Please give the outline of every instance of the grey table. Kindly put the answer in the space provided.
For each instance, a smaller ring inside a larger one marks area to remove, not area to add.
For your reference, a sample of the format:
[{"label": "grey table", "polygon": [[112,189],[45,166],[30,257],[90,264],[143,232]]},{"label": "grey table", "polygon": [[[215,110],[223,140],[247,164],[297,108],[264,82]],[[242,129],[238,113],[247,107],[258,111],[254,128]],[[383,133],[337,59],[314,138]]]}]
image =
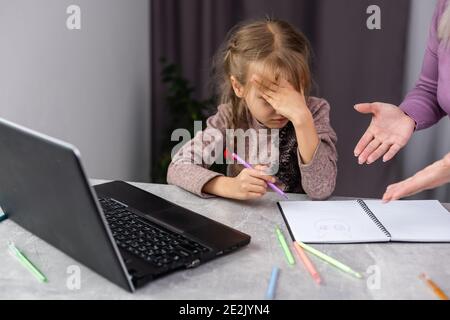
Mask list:
[{"label": "grey table", "polygon": [[[192,269],[177,272],[150,283],[133,294],[126,292],[23,229],[11,221],[0,222],[0,299],[192,299],[263,299],[273,265],[281,268],[275,299],[436,299],[431,290],[417,278],[420,273],[426,271],[446,292],[450,293],[450,244],[403,244],[399,243],[328,245],[319,245],[315,247],[347,264],[364,274],[364,279],[359,280],[330,266],[315,258],[311,257],[323,279],[323,285],[316,285],[300,262],[293,266],[288,265],[274,232],[274,224],[280,225],[287,236],[287,231],[276,205],[278,198],[275,193],[269,193],[262,199],[250,202],[241,202],[222,199],[201,199],[174,186],[136,183],[134,185],[251,235],[251,243],[241,250]],[[7,240],[13,240],[48,277],[50,282],[44,284],[39,282],[11,256],[7,252]],[[81,273],[79,289],[70,285],[72,268],[77,265]],[[304,195],[289,195],[292,200],[307,200]]]}]

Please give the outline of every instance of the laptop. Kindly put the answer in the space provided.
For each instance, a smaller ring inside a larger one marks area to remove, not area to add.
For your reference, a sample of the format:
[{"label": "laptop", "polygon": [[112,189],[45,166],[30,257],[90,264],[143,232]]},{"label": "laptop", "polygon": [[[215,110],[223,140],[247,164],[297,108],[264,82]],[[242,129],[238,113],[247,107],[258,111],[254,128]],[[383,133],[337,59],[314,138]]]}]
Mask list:
[{"label": "laptop", "polygon": [[250,243],[250,236],[223,224],[210,219],[122,181],[115,181],[91,187],[82,165],[80,154],[74,146],[7,121],[0,118],[0,205],[11,220],[117,285],[131,292],[150,281],[180,269],[196,267],[207,261],[234,251]]}]

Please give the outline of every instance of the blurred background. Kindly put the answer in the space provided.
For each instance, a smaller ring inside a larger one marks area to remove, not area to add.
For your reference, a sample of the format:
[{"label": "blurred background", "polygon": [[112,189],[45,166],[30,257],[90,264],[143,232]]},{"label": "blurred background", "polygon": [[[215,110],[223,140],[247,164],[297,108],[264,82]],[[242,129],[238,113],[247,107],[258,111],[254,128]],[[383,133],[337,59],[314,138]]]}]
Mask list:
[{"label": "blurred background", "polygon": [[[332,108],[331,121],[338,135],[339,169],[335,196],[380,197],[388,184],[407,177],[450,152],[450,131],[449,118],[444,118],[436,127],[415,134],[408,146],[390,163],[359,167],[352,150],[370,122],[370,117],[358,114],[353,109],[353,105],[360,102],[382,101],[398,105],[417,80],[420,70],[430,23],[436,0],[216,0],[71,0],[0,0],[0,117],[10,120],[75,144],[81,151],[87,171],[92,178],[99,178],[164,183],[172,145],[169,138],[173,128],[185,128],[192,130],[193,120],[204,120],[215,111],[216,105],[210,87],[210,61],[230,28],[240,21],[268,16],[286,20],[305,33],[312,43],[313,51],[314,94],[329,101]],[[81,30],[70,30],[66,27],[67,7],[74,4],[81,8]],[[381,30],[368,30],[366,8],[377,4],[381,9]],[[435,198],[450,203],[450,188],[444,187],[423,193],[414,198]]]}]

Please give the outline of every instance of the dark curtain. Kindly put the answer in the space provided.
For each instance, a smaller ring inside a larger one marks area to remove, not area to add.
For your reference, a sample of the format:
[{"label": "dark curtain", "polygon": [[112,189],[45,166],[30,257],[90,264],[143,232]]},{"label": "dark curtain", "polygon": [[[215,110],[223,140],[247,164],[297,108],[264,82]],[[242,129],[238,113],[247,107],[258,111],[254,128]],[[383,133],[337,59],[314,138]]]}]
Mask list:
[{"label": "dark curtain", "polygon": [[[313,68],[316,85],[314,94],[329,101],[332,108],[331,121],[338,135],[339,169],[335,195],[366,197],[380,197],[387,184],[399,180],[401,171],[399,158],[389,163],[360,167],[353,155],[353,149],[369,123],[370,117],[357,114],[353,108],[354,103],[380,101],[399,104],[402,98],[403,76],[403,62],[405,53],[409,6],[409,0],[380,0],[374,1],[356,0],[156,0],[151,0],[152,22],[152,157],[155,162],[162,144],[161,133],[167,125],[167,109],[164,102],[164,86],[160,79],[161,65],[158,58],[163,57],[182,66],[183,74],[196,88],[196,97],[201,98],[210,97],[209,82],[209,70],[212,57],[230,28],[242,20],[262,18],[267,15],[288,21],[305,33],[312,43],[314,53]],[[381,9],[381,30],[370,30],[366,28],[367,6],[377,4]]]}]

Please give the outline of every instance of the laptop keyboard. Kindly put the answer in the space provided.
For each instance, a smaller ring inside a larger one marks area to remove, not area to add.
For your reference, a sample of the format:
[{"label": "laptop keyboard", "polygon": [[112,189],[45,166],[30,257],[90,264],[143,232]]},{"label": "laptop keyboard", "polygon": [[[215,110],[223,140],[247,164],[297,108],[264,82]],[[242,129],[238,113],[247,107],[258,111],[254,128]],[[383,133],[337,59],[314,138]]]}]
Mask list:
[{"label": "laptop keyboard", "polygon": [[171,267],[175,267],[188,264],[210,250],[204,246],[181,235],[159,226],[129,211],[126,206],[112,199],[101,198],[99,200],[111,229],[114,239],[119,247],[144,260],[158,268]]}]

